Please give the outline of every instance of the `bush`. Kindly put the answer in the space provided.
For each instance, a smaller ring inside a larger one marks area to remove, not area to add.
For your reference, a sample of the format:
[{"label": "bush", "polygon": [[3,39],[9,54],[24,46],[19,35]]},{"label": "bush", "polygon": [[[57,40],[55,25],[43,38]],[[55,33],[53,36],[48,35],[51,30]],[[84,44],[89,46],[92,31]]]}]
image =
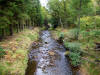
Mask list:
[{"label": "bush", "polygon": [[94,29],[95,27],[95,23],[93,17],[84,17],[80,19],[80,26],[82,30],[87,29]]},{"label": "bush", "polygon": [[80,35],[81,34],[80,40],[81,38],[81,40],[85,39],[86,40],[84,41],[89,40],[96,38],[99,38],[100,36],[99,37],[100,33],[100,30],[92,30],[89,32],[85,31],[81,31]]},{"label": "bush", "polygon": [[0,58],[2,58],[5,54],[5,52],[3,48],[1,46],[0,49]]},{"label": "bush", "polygon": [[71,39],[77,39],[78,34],[79,30],[80,29],[75,28],[73,29],[71,29],[68,34],[68,37]]},{"label": "bush", "polygon": [[96,27],[99,28],[100,28],[100,16],[95,16],[96,22]]},{"label": "bush", "polygon": [[59,38],[64,38],[64,33],[62,31],[59,35]]},{"label": "bush", "polygon": [[88,16],[86,17],[82,17],[80,20],[80,28],[83,30],[87,30],[96,28],[100,28],[100,16],[98,16],[92,17]]},{"label": "bush", "polygon": [[80,61],[81,57],[81,54],[80,49],[81,51],[80,44],[81,43],[75,43],[77,42],[71,43],[65,42],[65,46],[70,50],[69,57],[71,59],[71,63],[73,66],[77,66],[80,65],[81,59]]}]

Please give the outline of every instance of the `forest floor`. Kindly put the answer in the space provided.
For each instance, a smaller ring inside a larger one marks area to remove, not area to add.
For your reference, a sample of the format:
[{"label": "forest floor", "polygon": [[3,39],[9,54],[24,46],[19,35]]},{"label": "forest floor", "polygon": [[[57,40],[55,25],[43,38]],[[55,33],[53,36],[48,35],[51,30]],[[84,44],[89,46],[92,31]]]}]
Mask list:
[{"label": "forest floor", "polygon": [[37,40],[38,38],[38,36],[39,28],[35,28],[32,30],[26,29],[23,31],[19,33],[17,33],[12,36],[7,37],[7,39],[4,39],[1,43],[0,41],[0,45],[6,53],[2,59],[0,59],[0,75],[23,75],[25,74],[25,70],[27,66],[28,58],[28,54],[30,45],[32,42]]}]

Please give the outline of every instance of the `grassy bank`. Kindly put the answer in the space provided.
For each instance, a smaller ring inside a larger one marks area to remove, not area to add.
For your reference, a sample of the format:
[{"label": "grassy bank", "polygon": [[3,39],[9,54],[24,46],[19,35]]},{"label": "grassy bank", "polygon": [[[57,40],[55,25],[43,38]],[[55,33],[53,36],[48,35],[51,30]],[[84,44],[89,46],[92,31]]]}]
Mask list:
[{"label": "grassy bank", "polygon": [[[27,66],[28,58],[29,47],[32,42],[37,40],[38,38],[38,36],[39,28],[33,28],[35,29],[31,30],[26,29],[22,32],[16,34],[10,37],[9,37],[1,42],[0,43],[0,48],[1,50],[0,55],[1,53],[0,63],[0,75],[23,75],[25,74],[25,70]],[[2,54],[1,54],[2,52],[3,53],[3,50],[4,52],[4,54]]]},{"label": "grassy bank", "polygon": [[53,35],[54,38],[57,39],[63,35],[64,36],[63,41],[66,47],[70,49],[70,51],[67,50],[66,54],[68,55],[71,61],[69,62],[74,66],[76,66],[81,64],[80,69],[80,71],[81,75],[100,75],[100,64],[99,66],[97,61],[96,63],[96,60],[100,60],[100,52],[95,50],[95,45],[96,47],[95,43],[98,42],[99,42],[100,37],[98,33],[99,33],[99,30],[93,29],[89,30],[91,31],[81,30],[80,33],[79,38],[77,41],[75,38],[77,30],[76,28],[72,28],[66,29],[58,28],[54,31],[52,31]]}]

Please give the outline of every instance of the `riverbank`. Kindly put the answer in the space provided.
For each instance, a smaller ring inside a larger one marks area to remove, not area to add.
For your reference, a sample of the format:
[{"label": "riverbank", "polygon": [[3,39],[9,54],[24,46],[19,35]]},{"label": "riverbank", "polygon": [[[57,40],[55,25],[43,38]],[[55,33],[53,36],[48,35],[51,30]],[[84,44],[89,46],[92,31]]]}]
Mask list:
[{"label": "riverbank", "polygon": [[[100,36],[96,35],[96,33],[92,34],[93,31],[97,31],[95,29],[90,31],[87,35],[85,33],[88,31],[80,31],[79,39],[77,41],[75,38],[76,33],[76,29],[74,28],[65,29],[63,28],[58,28],[50,32],[54,33],[53,34],[53,36],[55,39],[59,39],[59,37],[63,37],[63,41],[65,46],[68,47],[69,45],[70,49],[74,49],[72,53],[70,59],[73,60],[69,62],[73,65],[78,65],[75,63],[80,62],[81,62],[81,65],[79,66],[79,70],[78,74],[79,73],[82,75],[100,75],[100,69],[99,71],[100,67],[99,62],[96,62],[97,59],[98,61],[100,57],[99,54],[100,56],[100,51],[96,51],[95,48],[96,45],[94,44],[97,42],[99,42]],[[79,48],[78,52],[80,51],[81,53],[82,51],[81,55],[76,54],[77,52],[74,51],[78,48]],[[66,52],[66,56],[67,54],[69,57],[70,51],[67,50]],[[81,56],[81,59],[79,60],[74,60],[77,59]],[[76,53],[73,54],[73,52],[74,52]]]},{"label": "riverbank", "polygon": [[25,29],[25,30],[10,37],[10,36],[6,39],[1,42],[0,41],[0,46],[2,49],[3,50],[4,50],[6,54],[3,56],[4,57],[0,59],[0,75],[10,75],[8,74],[13,75],[25,75],[25,70],[27,66],[28,58],[29,47],[31,43],[37,40],[38,40],[38,36],[39,28],[35,28],[31,30],[27,29]]}]

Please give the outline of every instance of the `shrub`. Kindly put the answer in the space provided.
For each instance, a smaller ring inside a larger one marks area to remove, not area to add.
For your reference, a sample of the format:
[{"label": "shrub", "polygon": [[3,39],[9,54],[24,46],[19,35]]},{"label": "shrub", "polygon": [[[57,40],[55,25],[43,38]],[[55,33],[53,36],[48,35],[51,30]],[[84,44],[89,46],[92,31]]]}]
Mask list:
[{"label": "shrub", "polygon": [[59,38],[64,38],[64,33],[62,31],[59,35]]},{"label": "shrub", "polygon": [[93,17],[84,17],[80,19],[80,26],[82,30],[87,29],[91,29],[95,28],[95,23]]},{"label": "shrub", "polygon": [[95,16],[96,21],[95,19],[96,23],[96,27],[99,28],[100,28],[100,16]]},{"label": "shrub", "polygon": [[100,16],[98,16],[92,17],[88,16],[86,17],[82,17],[80,20],[80,28],[83,30],[87,30],[96,28],[100,28]]},{"label": "shrub", "polygon": [[71,39],[77,39],[78,34],[79,30],[80,29],[75,28],[73,29],[71,29],[68,34],[68,37]]},{"label": "shrub", "polygon": [[81,59],[80,61],[81,55],[81,51],[80,53],[81,48],[80,47],[80,43],[74,42],[75,43],[71,43],[65,42],[65,46],[70,50],[69,57],[71,59],[71,63],[73,66],[77,66],[80,65]]},{"label": "shrub", "polygon": [[99,37],[100,33],[100,30],[92,30],[89,32],[85,31],[81,31],[80,35],[81,33],[81,38],[80,36],[81,40],[84,39],[86,40],[84,41],[89,40]]}]

